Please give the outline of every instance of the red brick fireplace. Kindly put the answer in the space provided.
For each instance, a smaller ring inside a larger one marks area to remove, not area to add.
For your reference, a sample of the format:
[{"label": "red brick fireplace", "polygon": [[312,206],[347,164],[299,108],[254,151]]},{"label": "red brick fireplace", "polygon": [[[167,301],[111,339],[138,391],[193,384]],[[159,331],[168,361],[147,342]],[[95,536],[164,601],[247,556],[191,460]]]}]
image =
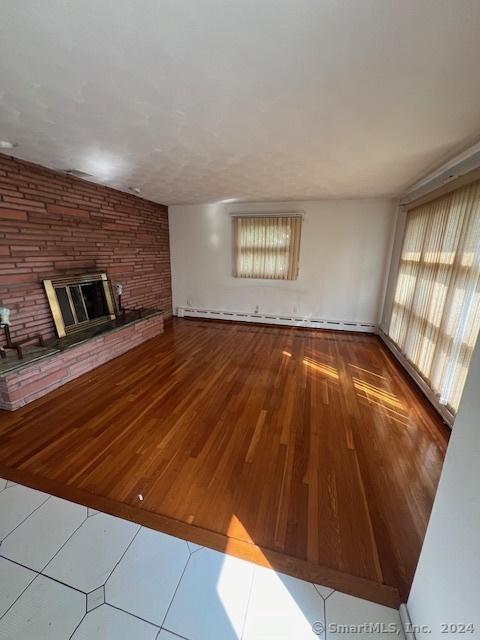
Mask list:
[{"label": "red brick fireplace", "polygon": [[[12,341],[21,341],[33,335],[41,335],[52,348],[30,362],[21,363],[0,374],[0,408],[13,410],[162,332],[164,318],[171,317],[171,283],[167,207],[119,191],[62,174],[0,154],[0,306],[10,308],[10,333]],[[134,316],[122,324],[112,324],[108,331],[67,347],[53,342],[56,336],[52,315],[42,281],[89,273],[105,273],[112,283],[123,284],[122,304],[129,309],[150,309],[146,317]],[[0,346],[5,342],[0,334]]]},{"label": "red brick fireplace", "polygon": [[171,285],[168,222],[168,207],[141,198],[59,173],[0,154],[0,305],[11,308],[11,331],[13,339],[40,332],[45,338],[53,337],[55,333],[51,314],[41,280],[74,273],[106,272],[113,283],[123,283],[123,303],[130,308],[146,307],[163,309],[165,317],[171,316]]}]

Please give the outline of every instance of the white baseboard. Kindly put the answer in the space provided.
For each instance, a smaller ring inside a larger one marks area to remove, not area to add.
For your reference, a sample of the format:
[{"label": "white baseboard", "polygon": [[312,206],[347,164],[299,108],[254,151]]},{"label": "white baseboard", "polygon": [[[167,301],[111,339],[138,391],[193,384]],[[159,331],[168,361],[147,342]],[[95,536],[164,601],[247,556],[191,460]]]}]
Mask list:
[{"label": "white baseboard", "polygon": [[313,328],[370,333],[377,333],[377,325],[369,322],[325,319],[308,317],[303,317],[264,313],[254,313],[235,311],[215,310],[187,307],[177,307],[176,315],[180,317],[192,317],[255,323],[285,326],[291,326],[309,328]]},{"label": "white baseboard", "polygon": [[402,603],[399,608],[400,618],[402,626],[404,632],[405,640],[416,640],[416,636],[414,632],[410,616],[408,610],[407,604]]}]

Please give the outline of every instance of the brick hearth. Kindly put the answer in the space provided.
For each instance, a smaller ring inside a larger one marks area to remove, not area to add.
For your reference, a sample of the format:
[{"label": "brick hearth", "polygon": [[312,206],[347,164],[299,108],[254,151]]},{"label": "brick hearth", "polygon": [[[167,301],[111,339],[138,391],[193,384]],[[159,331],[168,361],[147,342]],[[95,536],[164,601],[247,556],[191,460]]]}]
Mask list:
[{"label": "brick hearth", "polygon": [[159,334],[163,332],[163,318],[160,312],[143,319],[139,319],[127,325],[117,328],[78,344],[23,365],[0,376],[0,409],[14,410],[39,398],[57,388]]}]

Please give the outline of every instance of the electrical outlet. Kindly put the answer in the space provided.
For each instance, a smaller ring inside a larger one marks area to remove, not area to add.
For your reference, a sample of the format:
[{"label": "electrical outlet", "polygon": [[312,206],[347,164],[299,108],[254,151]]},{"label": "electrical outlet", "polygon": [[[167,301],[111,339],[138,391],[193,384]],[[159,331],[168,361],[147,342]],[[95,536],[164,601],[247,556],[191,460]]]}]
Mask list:
[{"label": "electrical outlet", "polygon": [[259,305],[256,305],[255,308],[254,313],[257,314],[259,313]]},{"label": "electrical outlet", "polygon": [[192,301],[190,297],[188,297],[186,301],[187,306],[191,306],[192,305]]},{"label": "electrical outlet", "polygon": [[297,313],[298,310],[296,306],[294,306],[293,309],[293,313]]}]

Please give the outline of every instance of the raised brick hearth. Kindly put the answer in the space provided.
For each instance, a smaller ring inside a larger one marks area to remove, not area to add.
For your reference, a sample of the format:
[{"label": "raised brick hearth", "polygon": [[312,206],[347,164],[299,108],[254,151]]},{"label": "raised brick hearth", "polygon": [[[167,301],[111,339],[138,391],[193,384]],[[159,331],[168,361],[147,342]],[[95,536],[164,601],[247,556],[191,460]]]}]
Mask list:
[{"label": "raised brick hearth", "polygon": [[19,363],[19,367],[0,376],[0,409],[14,410],[42,396],[134,347],[163,332],[163,318],[161,313],[156,313],[146,318],[135,320],[129,324],[114,329],[61,351],[54,352],[44,357],[25,364]]}]

